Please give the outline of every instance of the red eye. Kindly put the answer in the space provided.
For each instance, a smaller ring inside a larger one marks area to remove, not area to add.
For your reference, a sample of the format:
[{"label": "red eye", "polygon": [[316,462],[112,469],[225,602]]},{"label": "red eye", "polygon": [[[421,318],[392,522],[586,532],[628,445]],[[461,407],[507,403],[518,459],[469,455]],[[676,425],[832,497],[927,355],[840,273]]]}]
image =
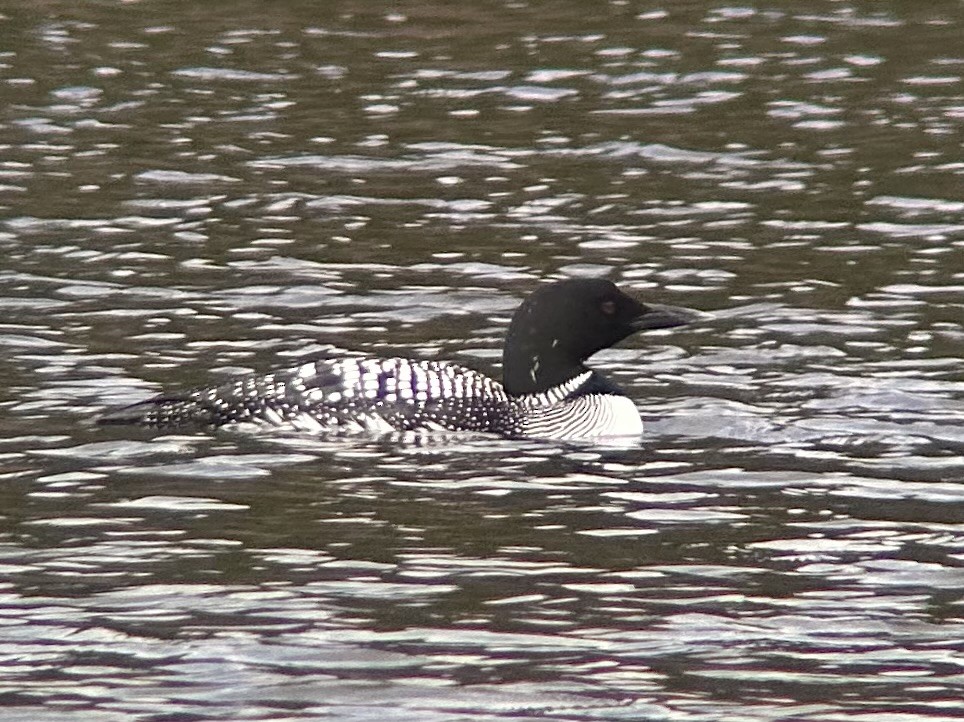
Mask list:
[{"label": "red eye", "polygon": [[600,306],[601,311],[604,315],[611,316],[615,314],[616,310],[616,306],[615,302],[611,300],[607,300],[602,302]]}]

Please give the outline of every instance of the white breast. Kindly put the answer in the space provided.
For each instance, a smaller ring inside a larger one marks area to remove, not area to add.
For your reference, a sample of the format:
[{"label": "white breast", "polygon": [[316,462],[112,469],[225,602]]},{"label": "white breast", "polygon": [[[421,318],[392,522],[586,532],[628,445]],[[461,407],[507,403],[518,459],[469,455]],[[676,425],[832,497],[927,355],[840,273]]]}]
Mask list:
[{"label": "white breast", "polygon": [[555,404],[551,406],[532,410],[524,422],[523,435],[531,437],[574,440],[613,437],[640,436],[643,431],[643,424],[635,405],[628,397],[608,394],[589,394]]}]

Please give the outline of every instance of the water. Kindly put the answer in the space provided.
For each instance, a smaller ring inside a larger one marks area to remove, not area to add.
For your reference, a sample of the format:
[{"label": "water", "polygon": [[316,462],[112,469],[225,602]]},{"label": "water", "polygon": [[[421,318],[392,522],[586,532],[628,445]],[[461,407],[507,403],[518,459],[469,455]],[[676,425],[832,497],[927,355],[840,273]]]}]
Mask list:
[{"label": "water", "polygon": [[[957,3],[764,2],[684,3],[267,4],[87,3],[2,4],[0,72],[0,381],[0,720],[680,720],[957,720],[964,690],[964,423],[964,197],[961,193],[961,14]],[[693,327],[635,337],[595,361],[636,400],[648,424],[645,438],[628,449],[475,439],[424,441],[172,434],[92,427],[90,419],[107,406],[294,360],[307,351],[449,358],[497,374],[502,333],[516,304],[541,278],[603,274],[645,299],[700,308],[714,317]]]}]

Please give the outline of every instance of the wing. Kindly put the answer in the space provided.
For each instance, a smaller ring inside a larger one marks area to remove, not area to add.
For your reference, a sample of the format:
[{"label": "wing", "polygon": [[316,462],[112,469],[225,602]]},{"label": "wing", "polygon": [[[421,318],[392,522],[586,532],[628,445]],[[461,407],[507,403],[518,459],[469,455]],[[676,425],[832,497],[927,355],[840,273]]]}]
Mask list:
[{"label": "wing", "polygon": [[164,428],[183,426],[218,426],[248,422],[305,431],[337,430],[386,432],[398,430],[442,429],[476,431],[500,431],[513,412],[502,385],[484,375],[453,363],[401,359],[348,359],[314,359],[295,367],[266,374],[246,375],[217,386],[195,389],[182,395],[162,396],[112,412],[101,419],[101,423],[142,425]]}]

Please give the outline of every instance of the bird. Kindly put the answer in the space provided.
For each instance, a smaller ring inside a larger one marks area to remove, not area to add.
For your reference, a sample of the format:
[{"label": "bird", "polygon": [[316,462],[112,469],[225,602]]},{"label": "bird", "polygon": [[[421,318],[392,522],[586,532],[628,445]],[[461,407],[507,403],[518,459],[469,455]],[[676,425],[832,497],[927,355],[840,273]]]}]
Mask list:
[{"label": "bird", "polygon": [[579,440],[642,435],[643,425],[637,407],[621,388],[585,364],[590,357],[637,332],[682,326],[702,315],[696,310],[658,304],[644,304],[620,290],[613,282],[602,278],[572,278],[541,285],[524,300],[512,316],[503,345],[502,383],[478,371],[449,361],[390,358],[331,358],[314,356],[288,368],[239,376],[226,382],[161,396],[110,411],[98,419],[100,425],[135,425],[160,429],[191,427],[210,429],[242,424],[305,433],[481,432],[505,437]]}]

